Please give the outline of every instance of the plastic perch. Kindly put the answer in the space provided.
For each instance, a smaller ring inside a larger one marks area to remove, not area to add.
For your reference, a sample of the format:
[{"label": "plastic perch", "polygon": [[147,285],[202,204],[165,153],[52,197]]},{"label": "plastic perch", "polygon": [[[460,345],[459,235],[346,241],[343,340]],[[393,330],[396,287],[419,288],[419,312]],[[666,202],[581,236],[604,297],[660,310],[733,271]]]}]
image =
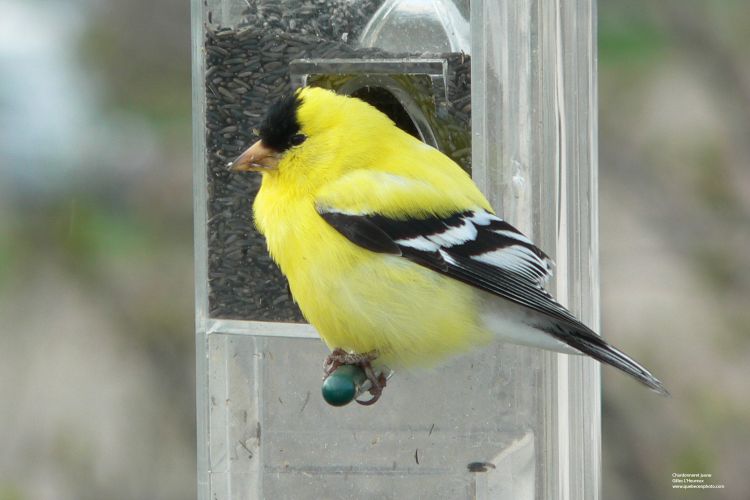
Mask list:
[{"label": "plastic perch", "polygon": [[[347,405],[369,390],[372,386],[372,384],[361,367],[354,365],[342,365],[331,373],[324,381],[322,387],[322,395],[324,399],[329,405],[339,407]],[[391,377],[393,372],[386,368],[384,371],[387,380]],[[376,376],[380,373],[376,372]]]}]

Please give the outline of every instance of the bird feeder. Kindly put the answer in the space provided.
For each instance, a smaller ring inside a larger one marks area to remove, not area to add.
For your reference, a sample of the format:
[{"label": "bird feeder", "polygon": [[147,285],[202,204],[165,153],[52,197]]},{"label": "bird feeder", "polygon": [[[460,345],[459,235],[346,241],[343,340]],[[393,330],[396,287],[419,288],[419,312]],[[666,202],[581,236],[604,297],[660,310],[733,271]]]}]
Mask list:
[{"label": "bird feeder", "polygon": [[591,360],[500,343],[444,362],[438,369],[395,372],[381,400],[373,407],[327,405],[320,394],[323,361],[328,351],[291,299],[285,280],[266,253],[263,239],[253,228],[251,206],[260,178],[229,173],[224,166],[257,138],[252,134],[270,102],[302,85],[320,86],[364,99],[390,116],[398,126],[445,153],[470,172],[500,215],[530,236],[558,264],[549,291],[590,326],[598,328],[596,154],[595,1],[545,2],[339,0],[335,2],[275,0],[192,0],[193,58],[198,466],[199,499],[324,498],[417,498],[526,499],[599,498],[599,367]]}]

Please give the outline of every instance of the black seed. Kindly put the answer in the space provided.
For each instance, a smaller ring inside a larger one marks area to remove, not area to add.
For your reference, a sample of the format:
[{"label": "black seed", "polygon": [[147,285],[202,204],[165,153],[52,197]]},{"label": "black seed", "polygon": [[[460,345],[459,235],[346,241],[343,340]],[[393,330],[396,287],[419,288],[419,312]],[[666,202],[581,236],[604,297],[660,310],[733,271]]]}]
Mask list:
[{"label": "black seed", "polygon": [[235,96],[228,90],[226,88],[222,87],[218,87],[218,92],[224,96],[228,101],[234,103],[236,100]]},{"label": "black seed", "polygon": [[[261,179],[253,175],[232,174],[226,171],[226,163],[237,156],[257,138],[250,131],[259,125],[267,106],[279,96],[289,92],[289,61],[303,58],[357,58],[420,57],[420,54],[388,54],[375,49],[357,49],[341,40],[345,32],[350,43],[357,40],[362,29],[384,0],[371,0],[327,2],[323,0],[303,0],[292,10],[284,8],[285,3],[278,0],[260,0],[249,3],[237,28],[205,26],[206,142],[208,169],[208,222],[209,312],[212,317],[278,321],[303,321],[300,312],[286,292],[286,282],[267,253],[263,238],[254,230],[251,205]],[[470,59],[460,54],[440,54],[449,60],[448,100],[438,100],[435,115],[444,124],[434,130],[443,151],[467,169],[470,165],[469,125],[470,121]],[[433,109],[432,90],[428,88],[423,106]],[[332,79],[325,84],[334,87],[338,84]]]}]

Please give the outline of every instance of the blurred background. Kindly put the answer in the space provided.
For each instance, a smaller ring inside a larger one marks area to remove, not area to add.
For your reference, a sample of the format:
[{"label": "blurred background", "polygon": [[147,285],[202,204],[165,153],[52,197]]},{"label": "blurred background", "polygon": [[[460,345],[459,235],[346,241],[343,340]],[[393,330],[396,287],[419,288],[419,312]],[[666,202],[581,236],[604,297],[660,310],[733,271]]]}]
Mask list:
[{"label": "blurred background", "polygon": [[[189,8],[186,1],[0,0],[0,319],[0,430],[0,500],[52,499],[186,499],[195,497],[193,312]],[[700,1],[696,0],[600,0],[600,212],[603,330],[606,336],[655,370],[673,393],[672,400],[662,400],[611,370],[604,370],[603,429],[603,499],[673,499],[688,493],[670,488],[672,472],[710,472],[725,489],[689,493],[692,498],[745,499],[750,488],[750,139],[750,4],[745,0]]]}]

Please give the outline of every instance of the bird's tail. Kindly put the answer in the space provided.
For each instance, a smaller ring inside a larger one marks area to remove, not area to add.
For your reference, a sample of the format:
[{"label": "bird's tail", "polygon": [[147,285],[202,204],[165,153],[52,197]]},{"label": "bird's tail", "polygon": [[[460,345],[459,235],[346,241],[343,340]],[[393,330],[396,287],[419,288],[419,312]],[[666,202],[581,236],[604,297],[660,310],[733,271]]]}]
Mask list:
[{"label": "bird's tail", "polygon": [[545,330],[568,345],[599,361],[610,365],[630,375],[646,386],[663,396],[670,396],[669,392],[662,383],[645,368],[626,354],[609,344],[582,324],[555,323]]}]

